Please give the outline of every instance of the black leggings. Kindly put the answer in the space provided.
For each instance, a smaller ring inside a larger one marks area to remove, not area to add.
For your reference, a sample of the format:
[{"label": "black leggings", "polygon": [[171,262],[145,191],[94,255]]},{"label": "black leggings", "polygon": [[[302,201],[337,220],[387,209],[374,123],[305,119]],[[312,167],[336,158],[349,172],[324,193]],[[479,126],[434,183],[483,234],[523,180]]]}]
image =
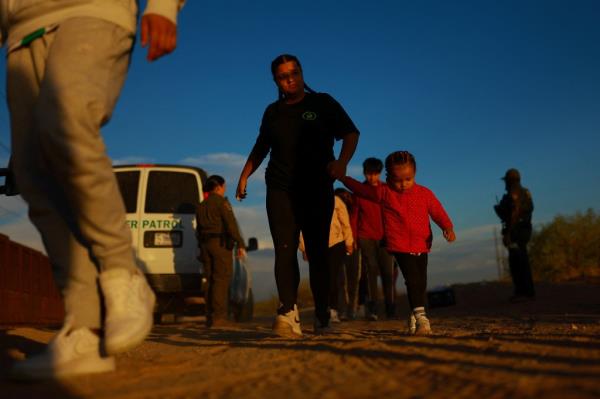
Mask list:
[{"label": "black leggings", "polygon": [[329,321],[329,302],[330,274],[327,260],[329,232],[334,203],[333,185],[319,185],[315,184],[310,189],[293,192],[279,189],[267,188],[266,206],[270,229],[273,240],[275,253],[275,277],[280,301],[282,305],[278,312],[287,314],[297,302],[297,293],[300,280],[300,276],[297,255],[300,230],[302,231],[309,263],[310,284],[315,304],[315,314],[323,324]]},{"label": "black leggings", "polygon": [[399,266],[405,280],[410,311],[417,307],[424,307],[426,300],[427,276],[427,265],[428,255],[426,252],[419,255],[414,255],[407,253],[394,253],[394,256]]}]

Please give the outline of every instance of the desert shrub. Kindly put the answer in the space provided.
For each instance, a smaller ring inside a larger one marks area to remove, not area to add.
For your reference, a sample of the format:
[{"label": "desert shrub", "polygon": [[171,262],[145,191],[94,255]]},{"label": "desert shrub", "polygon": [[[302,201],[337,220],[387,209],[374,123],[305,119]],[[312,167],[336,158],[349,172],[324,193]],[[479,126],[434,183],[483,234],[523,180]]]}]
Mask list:
[{"label": "desert shrub", "polygon": [[533,275],[537,280],[550,281],[562,281],[600,276],[600,217],[593,209],[589,209],[584,213],[577,212],[574,216],[556,216],[553,221],[535,229],[530,244],[529,251]]}]

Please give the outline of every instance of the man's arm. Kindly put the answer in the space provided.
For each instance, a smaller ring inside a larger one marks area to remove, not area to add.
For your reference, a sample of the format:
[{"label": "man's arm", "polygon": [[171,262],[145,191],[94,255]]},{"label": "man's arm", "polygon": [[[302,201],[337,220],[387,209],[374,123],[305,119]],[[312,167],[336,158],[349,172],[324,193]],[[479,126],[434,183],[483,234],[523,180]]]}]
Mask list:
[{"label": "man's arm", "polygon": [[511,206],[510,202],[510,198],[506,193],[502,198],[499,203],[494,206],[494,209],[497,215],[504,224],[508,223],[510,219],[510,210]]},{"label": "man's arm", "polygon": [[177,40],[177,29],[176,20],[178,11],[182,8],[185,0],[149,0],[141,22],[141,43],[143,47],[148,46],[147,60],[152,61],[172,52],[176,48]]},{"label": "man's arm", "polygon": [[534,206],[531,194],[529,190],[525,188],[523,188],[522,193],[524,197],[523,205],[522,208],[522,212],[526,215],[530,217],[530,216],[534,209]]}]

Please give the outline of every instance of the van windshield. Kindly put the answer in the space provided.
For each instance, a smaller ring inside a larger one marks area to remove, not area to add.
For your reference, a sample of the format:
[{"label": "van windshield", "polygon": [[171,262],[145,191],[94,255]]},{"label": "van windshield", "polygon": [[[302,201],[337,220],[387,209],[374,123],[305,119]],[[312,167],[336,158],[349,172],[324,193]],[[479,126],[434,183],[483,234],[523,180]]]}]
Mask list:
[{"label": "van windshield", "polygon": [[199,192],[198,183],[195,175],[190,173],[165,171],[151,171],[148,178],[147,191],[145,205],[145,213],[164,213],[195,214],[196,206],[199,202]]},{"label": "van windshield", "polygon": [[135,213],[137,210],[137,202],[139,186],[140,172],[138,171],[124,171],[120,172],[116,172],[116,175],[119,187],[126,209],[126,213]]}]

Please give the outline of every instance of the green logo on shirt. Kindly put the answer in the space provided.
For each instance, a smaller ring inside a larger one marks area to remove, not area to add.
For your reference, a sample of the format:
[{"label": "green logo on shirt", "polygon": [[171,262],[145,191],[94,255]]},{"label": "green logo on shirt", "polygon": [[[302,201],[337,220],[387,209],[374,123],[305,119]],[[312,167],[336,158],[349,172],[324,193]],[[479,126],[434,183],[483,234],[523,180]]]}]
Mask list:
[{"label": "green logo on shirt", "polygon": [[302,118],[305,120],[311,121],[316,120],[317,116],[318,115],[314,112],[310,111],[307,111],[302,114]]}]

